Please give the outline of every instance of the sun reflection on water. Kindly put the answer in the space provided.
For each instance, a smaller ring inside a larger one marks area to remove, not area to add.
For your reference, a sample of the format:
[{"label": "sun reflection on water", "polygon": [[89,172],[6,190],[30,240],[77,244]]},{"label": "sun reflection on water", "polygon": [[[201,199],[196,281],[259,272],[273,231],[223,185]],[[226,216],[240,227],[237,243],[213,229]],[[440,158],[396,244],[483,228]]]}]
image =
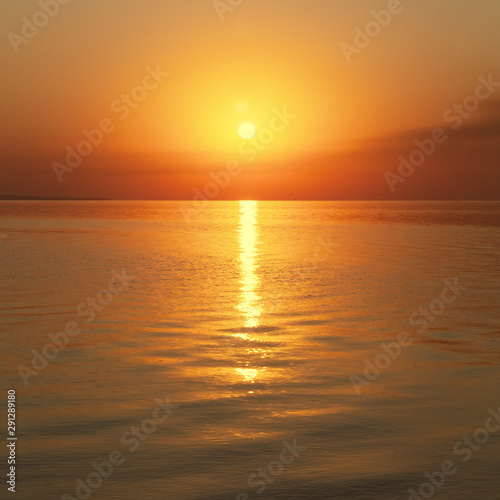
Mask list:
[{"label": "sun reflection on water", "polygon": [[260,341],[252,334],[251,329],[259,327],[262,310],[261,298],[258,292],[260,284],[258,273],[258,247],[259,241],[258,218],[258,203],[254,201],[240,201],[239,241],[240,245],[240,299],[237,307],[243,318],[245,331],[233,335],[234,340],[256,343],[250,347],[245,347],[245,356],[248,360],[244,362],[245,367],[235,368],[236,373],[246,381],[252,383],[259,378],[260,373],[266,369],[250,367],[250,360],[254,358],[261,359],[266,357],[266,350],[258,347]]},{"label": "sun reflection on water", "polygon": [[240,301],[238,305],[238,309],[242,314],[245,320],[245,328],[253,328],[259,326],[259,318],[262,312],[259,296],[257,292],[260,281],[256,272],[258,268],[257,261],[258,253],[257,249],[258,239],[258,227],[257,222],[258,206],[256,201],[240,201],[240,223],[239,227],[240,259],[241,278],[240,283]]}]

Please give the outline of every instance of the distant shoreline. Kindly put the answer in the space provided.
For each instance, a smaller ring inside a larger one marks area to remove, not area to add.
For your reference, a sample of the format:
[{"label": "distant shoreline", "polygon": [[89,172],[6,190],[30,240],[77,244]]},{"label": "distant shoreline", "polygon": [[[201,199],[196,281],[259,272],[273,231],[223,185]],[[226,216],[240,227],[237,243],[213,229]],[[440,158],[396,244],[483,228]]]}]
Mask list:
[{"label": "distant shoreline", "polygon": [[0,195],[0,201],[113,201],[108,198],[85,198],[63,197],[55,197],[33,196],[27,196],[5,195]]},{"label": "distant shoreline", "polygon": [[[411,203],[449,203],[464,202],[499,203],[500,199],[493,199],[489,198],[487,199],[390,199],[317,199],[313,200],[303,199],[283,199],[275,200],[271,199],[259,200],[254,201],[288,202],[333,202],[364,203],[368,202]],[[0,195],[0,201],[102,201],[125,202],[193,202],[189,199],[127,199],[71,197],[35,196],[11,195]],[[221,199],[219,200],[211,200],[209,201],[228,202],[236,202],[242,200],[234,199]]]}]

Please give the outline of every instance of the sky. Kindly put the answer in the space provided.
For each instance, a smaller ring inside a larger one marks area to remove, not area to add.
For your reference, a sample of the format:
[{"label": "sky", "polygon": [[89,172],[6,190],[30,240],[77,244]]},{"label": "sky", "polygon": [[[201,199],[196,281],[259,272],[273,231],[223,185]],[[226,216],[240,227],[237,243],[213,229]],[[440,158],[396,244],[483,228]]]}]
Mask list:
[{"label": "sky", "polygon": [[197,196],[213,199],[410,200],[500,199],[500,38],[498,34],[500,3],[496,0],[84,0],[18,0],[0,5],[1,116],[0,121],[0,194],[127,199],[190,200]]}]

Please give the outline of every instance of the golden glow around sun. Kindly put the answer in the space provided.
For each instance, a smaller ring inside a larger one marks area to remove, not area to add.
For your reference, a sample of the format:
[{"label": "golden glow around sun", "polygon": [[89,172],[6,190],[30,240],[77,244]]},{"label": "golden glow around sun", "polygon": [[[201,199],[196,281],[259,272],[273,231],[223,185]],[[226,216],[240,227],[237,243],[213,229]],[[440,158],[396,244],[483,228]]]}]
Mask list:
[{"label": "golden glow around sun", "polygon": [[250,139],[254,136],[256,131],[255,127],[252,123],[248,122],[241,123],[238,129],[238,132],[241,138],[246,139]]}]

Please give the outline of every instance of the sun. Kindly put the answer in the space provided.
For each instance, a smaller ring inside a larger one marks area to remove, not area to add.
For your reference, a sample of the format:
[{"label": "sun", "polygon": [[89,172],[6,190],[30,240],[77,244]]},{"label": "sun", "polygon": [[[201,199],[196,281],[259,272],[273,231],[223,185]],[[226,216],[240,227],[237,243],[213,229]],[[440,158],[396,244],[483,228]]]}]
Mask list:
[{"label": "sun", "polygon": [[245,122],[239,125],[238,132],[241,138],[246,139],[250,139],[255,135],[256,129],[254,125],[249,122]]}]

